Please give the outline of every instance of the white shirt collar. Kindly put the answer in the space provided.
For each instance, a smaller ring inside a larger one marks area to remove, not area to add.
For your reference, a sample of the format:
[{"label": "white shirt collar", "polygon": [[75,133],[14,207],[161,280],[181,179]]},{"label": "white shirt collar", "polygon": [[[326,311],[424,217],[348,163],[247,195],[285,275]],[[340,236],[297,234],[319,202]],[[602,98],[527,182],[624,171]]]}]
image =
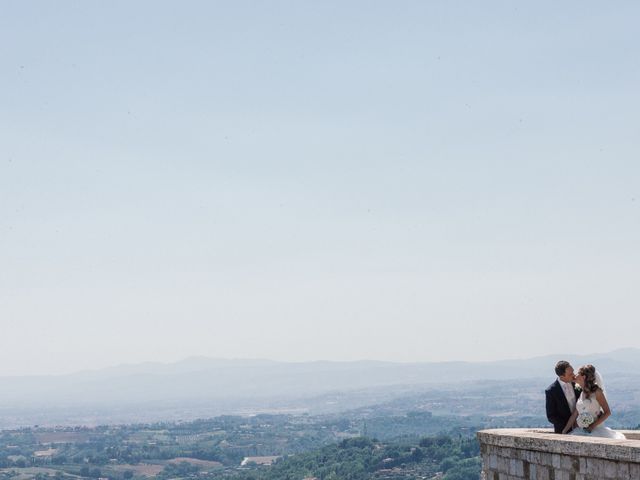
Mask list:
[{"label": "white shirt collar", "polygon": [[572,383],[565,382],[563,381],[558,377],[558,380],[561,386],[563,387],[568,386],[572,386]]}]

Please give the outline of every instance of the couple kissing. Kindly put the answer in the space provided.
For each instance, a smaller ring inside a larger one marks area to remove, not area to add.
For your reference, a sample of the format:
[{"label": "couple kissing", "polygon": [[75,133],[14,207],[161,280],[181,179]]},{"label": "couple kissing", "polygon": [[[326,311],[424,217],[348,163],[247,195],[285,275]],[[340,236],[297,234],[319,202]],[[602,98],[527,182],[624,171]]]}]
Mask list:
[{"label": "couple kissing", "polygon": [[625,439],[624,435],[603,425],[611,413],[605,394],[604,383],[600,374],[593,365],[583,365],[576,373],[568,361],[561,360],[556,364],[555,371],[558,379],[545,390],[547,419],[553,424],[555,433],[564,434],[594,436],[615,439]]}]

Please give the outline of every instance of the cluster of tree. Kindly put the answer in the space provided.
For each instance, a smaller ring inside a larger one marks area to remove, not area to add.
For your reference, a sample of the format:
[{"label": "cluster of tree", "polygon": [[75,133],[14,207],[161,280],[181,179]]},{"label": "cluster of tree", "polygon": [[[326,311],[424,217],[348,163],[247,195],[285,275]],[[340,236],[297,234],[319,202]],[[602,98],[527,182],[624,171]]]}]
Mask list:
[{"label": "cluster of tree", "polygon": [[370,437],[378,438],[383,440],[397,438],[401,436],[417,436],[436,435],[442,432],[457,429],[461,430],[465,429],[477,429],[478,422],[471,418],[460,418],[453,422],[450,417],[442,417],[434,416],[429,412],[421,412],[411,411],[402,415],[376,416],[368,419],[364,422],[363,429],[363,434]]},{"label": "cluster of tree", "polygon": [[[404,415],[378,417],[373,415],[366,419],[338,415],[322,416],[261,415],[252,417],[222,416],[217,418],[181,423],[165,423],[113,426],[79,430],[74,428],[53,431],[39,428],[0,433],[0,467],[53,466],[80,469],[84,464],[94,469],[116,464],[137,464],[142,462],[161,461],[179,457],[187,457],[218,462],[230,467],[238,466],[245,456],[288,455],[310,451],[337,442],[346,435],[367,435],[385,440],[404,435],[416,436],[434,434],[443,430],[462,426],[426,412],[415,412]],[[35,451],[47,448],[40,438],[51,439],[53,434],[68,440],[63,443],[56,442],[54,456],[36,456]]]},{"label": "cluster of tree", "polygon": [[290,456],[280,460],[267,469],[238,473],[233,478],[239,480],[297,480],[315,477],[321,480],[369,480],[383,472],[388,476],[396,473],[399,478],[414,478],[414,476],[431,476],[443,471],[445,480],[478,480],[480,473],[479,447],[476,440],[471,438],[454,438],[447,436],[425,438],[418,442],[406,442],[383,443],[364,437],[345,440],[340,443],[302,454]]},{"label": "cluster of tree", "polygon": [[81,476],[91,478],[100,478],[102,475],[101,470],[98,468],[91,468],[88,466],[84,466],[80,469],[79,473]]},{"label": "cluster of tree", "polygon": [[188,477],[192,474],[196,473],[201,469],[197,466],[186,462],[180,462],[178,463],[171,463],[166,465],[161,473],[156,478],[163,479],[171,479]]}]

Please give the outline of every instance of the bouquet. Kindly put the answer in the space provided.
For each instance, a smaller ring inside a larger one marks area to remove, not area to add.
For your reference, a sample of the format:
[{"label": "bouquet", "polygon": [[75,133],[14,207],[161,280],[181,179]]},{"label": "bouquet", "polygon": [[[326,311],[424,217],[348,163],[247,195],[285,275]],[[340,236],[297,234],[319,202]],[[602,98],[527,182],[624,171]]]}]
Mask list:
[{"label": "bouquet", "polygon": [[588,412],[584,412],[580,414],[579,414],[576,421],[577,421],[577,425],[581,428],[585,429],[589,427],[593,422],[594,424],[595,419],[594,415]]}]

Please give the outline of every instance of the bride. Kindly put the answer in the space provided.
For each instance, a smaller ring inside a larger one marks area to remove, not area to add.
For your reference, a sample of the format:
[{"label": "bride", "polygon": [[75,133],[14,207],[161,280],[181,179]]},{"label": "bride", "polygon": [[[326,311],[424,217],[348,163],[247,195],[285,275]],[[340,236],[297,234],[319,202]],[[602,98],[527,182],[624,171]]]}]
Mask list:
[{"label": "bride", "polygon": [[593,365],[586,365],[579,368],[575,379],[576,383],[581,387],[582,392],[577,401],[575,410],[566,425],[562,433],[564,434],[569,432],[573,435],[581,435],[602,437],[614,439],[625,439],[626,437],[621,433],[604,426],[603,424],[611,413],[604,391],[604,386],[602,378]]}]

